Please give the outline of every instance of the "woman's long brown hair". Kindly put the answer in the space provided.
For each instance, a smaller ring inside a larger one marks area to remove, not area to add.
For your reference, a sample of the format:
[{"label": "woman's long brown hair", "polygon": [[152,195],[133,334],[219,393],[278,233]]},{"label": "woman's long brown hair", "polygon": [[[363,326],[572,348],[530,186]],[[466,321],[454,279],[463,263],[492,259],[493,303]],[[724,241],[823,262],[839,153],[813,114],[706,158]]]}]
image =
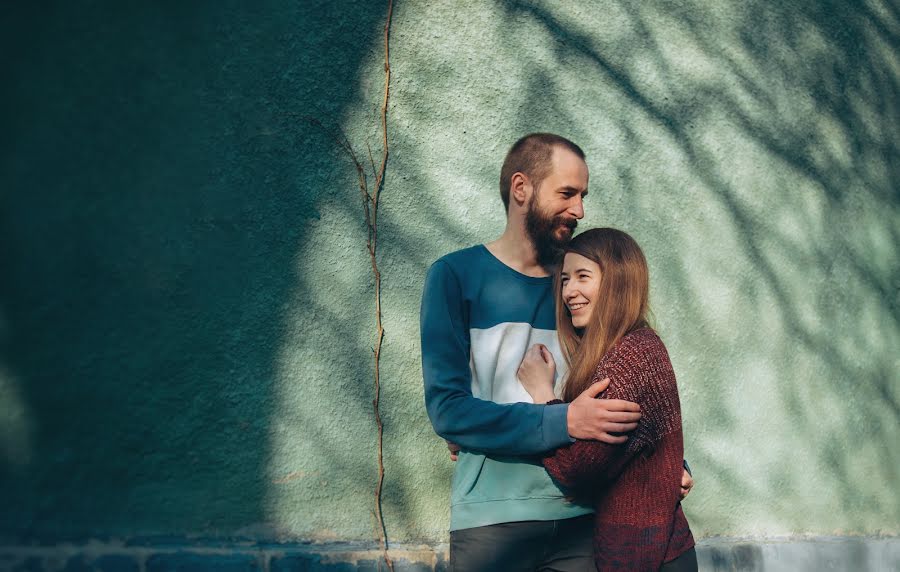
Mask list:
[{"label": "woman's long brown hair", "polygon": [[625,232],[610,228],[597,228],[580,233],[566,246],[565,253],[576,253],[598,263],[601,275],[598,295],[592,301],[594,307],[586,327],[580,330],[573,326],[571,316],[562,296],[562,263],[555,273],[556,320],[559,339],[568,368],[568,373],[563,392],[563,399],[570,403],[589,386],[600,360],[626,334],[639,328],[648,326],[649,273],[645,257],[635,240]]}]

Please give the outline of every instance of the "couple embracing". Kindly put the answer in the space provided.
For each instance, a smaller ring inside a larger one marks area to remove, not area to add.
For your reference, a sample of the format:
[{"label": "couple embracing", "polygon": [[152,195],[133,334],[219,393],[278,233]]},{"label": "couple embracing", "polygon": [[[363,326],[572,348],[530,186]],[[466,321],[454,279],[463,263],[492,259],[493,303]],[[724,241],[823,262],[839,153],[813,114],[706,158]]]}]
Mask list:
[{"label": "couple embracing", "polygon": [[455,572],[512,571],[663,570],[667,572],[697,570],[693,538],[680,505],[693,483],[684,463],[681,414],[674,374],[665,347],[647,321],[649,280],[646,260],[636,242],[625,232],[608,228],[588,230],[572,238],[589,184],[584,152],[567,138],[539,132],[522,138],[511,147],[500,172],[500,193],[507,210],[507,227],[498,240],[445,255],[433,264],[426,279],[421,312],[421,335],[426,408],[436,433],[447,440],[456,463],[451,488],[450,565]]}]

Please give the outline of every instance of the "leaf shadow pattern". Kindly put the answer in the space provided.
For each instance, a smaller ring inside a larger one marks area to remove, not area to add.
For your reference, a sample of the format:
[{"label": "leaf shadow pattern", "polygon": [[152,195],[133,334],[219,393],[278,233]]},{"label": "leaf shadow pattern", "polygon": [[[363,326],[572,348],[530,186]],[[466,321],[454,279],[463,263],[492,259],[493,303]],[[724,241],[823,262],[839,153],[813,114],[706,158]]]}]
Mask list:
[{"label": "leaf shadow pattern", "polygon": [[[591,62],[594,78],[609,91],[606,111],[621,118],[620,130],[635,135],[631,151],[639,156],[651,148],[675,152],[671,166],[702,200],[727,239],[721,244],[704,243],[690,233],[713,224],[673,225],[645,208],[683,208],[685,200],[672,195],[671,178],[631,159],[619,181],[627,202],[622,223],[636,227],[651,253],[664,257],[662,300],[680,308],[660,311],[675,350],[697,357],[717,346],[720,360],[701,359],[685,368],[696,380],[686,401],[697,420],[686,425],[698,435],[688,453],[709,469],[710,488],[733,503],[760,507],[751,513],[758,524],[746,524],[746,515],[726,514],[724,504],[703,497],[701,507],[716,515],[706,520],[701,509],[691,515],[702,531],[713,534],[748,533],[748,526],[786,533],[811,529],[865,531],[883,510],[900,515],[900,503],[886,492],[897,484],[898,451],[891,445],[898,436],[895,347],[900,337],[896,292],[897,198],[897,136],[887,125],[897,125],[897,79],[890,65],[897,55],[894,45],[883,40],[897,24],[848,2],[802,3],[774,8],[762,3],[714,8],[692,3],[668,11],[652,4],[606,3],[628,26],[633,44],[616,46],[563,11],[537,2],[502,2],[512,21],[528,15],[553,39],[563,75],[567,62]],[[737,459],[720,455],[723,436],[731,436],[735,450],[748,442],[734,433],[768,422],[792,434],[791,444],[801,447],[823,476],[815,485],[836,490],[828,503],[808,493],[801,470],[787,470],[763,448],[749,448],[760,467],[743,475]],[[757,412],[735,393],[735,386],[746,392],[755,367],[779,400],[779,415]],[[738,296],[730,314],[746,323],[723,329],[704,298],[712,281],[722,283],[728,297]],[[674,48],[673,36],[689,46],[699,62],[685,63]],[[862,490],[856,485],[862,465],[878,474],[875,484]],[[678,333],[688,323],[692,331],[731,336],[716,342]],[[834,525],[822,525],[801,516],[800,505]],[[779,497],[761,507],[756,495],[776,492]],[[755,160],[772,170],[766,174],[747,164]],[[650,231],[634,212],[660,226]],[[825,392],[813,391],[813,381],[825,381]],[[849,443],[866,442],[862,457]],[[733,21],[737,34],[723,33]],[[776,331],[757,331],[762,325],[775,326]]]}]

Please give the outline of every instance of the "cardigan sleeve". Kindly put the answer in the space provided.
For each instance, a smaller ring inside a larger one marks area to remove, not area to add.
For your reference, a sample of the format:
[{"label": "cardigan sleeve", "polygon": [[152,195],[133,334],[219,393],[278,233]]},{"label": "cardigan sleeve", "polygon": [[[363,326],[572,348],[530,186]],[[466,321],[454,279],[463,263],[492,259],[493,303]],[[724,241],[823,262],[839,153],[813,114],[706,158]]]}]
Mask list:
[{"label": "cardigan sleeve", "polygon": [[610,386],[598,398],[631,400],[641,405],[642,416],[637,428],[628,435],[628,440],[621,444],[613,445],[591,440],[578,440],[569,446],[558,449],[543,458],[543,464],[552,477],[567,488],[580,488],[585,485],[614,480],[634,457],[644,451],[651,449],[660,436],[656,421],[662,412],[656,411],[665,400],[653,399],[659,392],[659,388],[667,385],[664,374],[668,368],[660,368],[656,362],[663,358],[668,363],[668,357],[664,352],[660,355],[661,342],[654,334],[652,338],[632,336],[627,336],[602,359],[591,382],[610,377]]}]

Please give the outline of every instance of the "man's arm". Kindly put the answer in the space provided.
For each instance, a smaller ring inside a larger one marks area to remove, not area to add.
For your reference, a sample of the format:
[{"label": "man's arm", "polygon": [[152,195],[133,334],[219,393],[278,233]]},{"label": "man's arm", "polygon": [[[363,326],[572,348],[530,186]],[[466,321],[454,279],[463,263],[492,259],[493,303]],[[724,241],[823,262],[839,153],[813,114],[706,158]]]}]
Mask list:
[{"label": "man's arm", "polygon": [[603,388],[592,387],[572,403],[546,406],[526,403],[500,404],[476,398],[471,393],[470,340],[461,287],[458,278],[446,262],[438,261],[431,267],[426,278],[421,310],[421,346],[426,408],[434,429],[441,437],[466,449],[489,453],[521,455],[543,453],[571,443],[573,438],[600,439],[613,443],[623,442],[625,438],[611,434],[629,431],[640,416],[636,404],[618,401],[593,399]]},{"label": "man's arm", "polygon": [[422,359],[426,408],[435,431],[443,438],[467,449],[488,453],[519,454],[539,454],[571,442],[568,434],[566,405],[545,406],[526,403],[500,404],[476,398],[471,393],[470,348],[469,329],[465,313],[461,286],[457,277],[447,263],[439,260],[430,269],[426,278],[420,316]]}]

